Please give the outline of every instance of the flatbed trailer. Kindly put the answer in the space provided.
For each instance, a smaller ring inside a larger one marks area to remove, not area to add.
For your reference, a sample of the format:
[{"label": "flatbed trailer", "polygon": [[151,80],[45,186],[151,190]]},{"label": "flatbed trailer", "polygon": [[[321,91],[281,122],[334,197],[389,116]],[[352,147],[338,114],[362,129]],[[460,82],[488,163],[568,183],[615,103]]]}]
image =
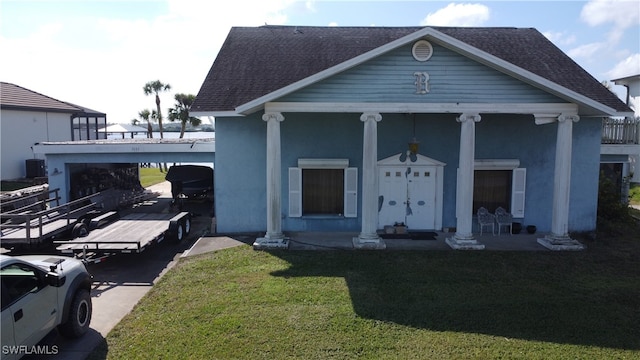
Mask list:
[{"label": "flatbed trailer", "polygon": [[[58,245],[56,249],[61,253],[80,258],[86,262],[97,263],[112,255],[128,253],[141,253],[150,246],[166,239],[176,242],[182,241],[190,232],[191,224],[191,213],[187,212],[171,213],[147,213],[133,212],[103,224],[98,224],[102,219],[95,218],[96,226],[101,226],[94,229],[86,236],[66,241],[53,241]],[[103,216],[110,216],[110,212]]]},{"label": "flatbed trailer", "polygon": [[56,191],[56,196],[35,202],[25,206],[0,214],[2,221],[0,225],[0,244],[4,247],[16,246],[21,247],[33,247],[47,244],[55,238],[67,235],[78,236],[87,231],[85,221],[99,215],[101,211],[101,204],[97,202],[99,194],[95,194],[72,201],[62,205],[51,206],[51,203],[57,203],[59,199]]}]

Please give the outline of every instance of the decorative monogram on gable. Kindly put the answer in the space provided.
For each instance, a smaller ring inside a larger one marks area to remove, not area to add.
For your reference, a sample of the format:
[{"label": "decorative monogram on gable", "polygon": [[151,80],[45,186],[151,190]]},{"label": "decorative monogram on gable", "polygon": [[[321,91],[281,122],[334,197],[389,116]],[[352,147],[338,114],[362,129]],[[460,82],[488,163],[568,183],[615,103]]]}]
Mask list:
[{"label": "decorative monogram on gable", "polygon": [[430,89],[429,80],[429,74],[426,72],[414,72],[413,74],[415,78],[416,92],[416,94],[424,94],[429,93]]}]

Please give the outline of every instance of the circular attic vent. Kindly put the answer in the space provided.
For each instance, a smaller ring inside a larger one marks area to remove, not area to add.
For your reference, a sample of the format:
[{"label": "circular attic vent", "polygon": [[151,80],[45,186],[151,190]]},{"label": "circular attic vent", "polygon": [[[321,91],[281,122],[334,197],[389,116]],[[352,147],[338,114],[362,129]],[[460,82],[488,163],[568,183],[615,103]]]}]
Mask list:
[{"label": "circular attic vent", "polygon": [[430,59],[433,53],[433,49],[431,44],[425,40],[419,40],[414,44],[412,48],[412,52],[413,56],[417,61],[424,62]]}]

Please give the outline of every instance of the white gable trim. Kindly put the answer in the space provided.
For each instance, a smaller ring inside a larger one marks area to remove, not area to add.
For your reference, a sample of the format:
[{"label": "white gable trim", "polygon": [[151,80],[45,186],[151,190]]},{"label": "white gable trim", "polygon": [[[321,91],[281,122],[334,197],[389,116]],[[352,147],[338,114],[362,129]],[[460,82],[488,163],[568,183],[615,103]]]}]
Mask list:
[{"label": "white gable trim", "polygon": [[363,63],[380,55],[418,39],[434,31],[429,27],[421,30],[398,39],[341,63],[317,73],[299,81],[279,89],[247,103],[236,107],[236,112],[245,114],[254,112],[260,109],[265,103],[291,93],[305,87]]},{"label": "white gable trim", "polygon": [[365,111],[383,113],[461,113],[470,112],[474,113],[511,114],[535,114],[533,116],[556,117],[564,113],[577,113],[578,105],[567,103],[363,103],[331,103],[321,102],[317,103],[311,102],[270,102],[265,104],[265,112],[311,112],[334,113],[361,113]]},{"label": "white gable trim", "polygon": [[412,162],[407,156],[407,160],[403,162],[400,159],[403,153],[398,153],[377,162],[378,166],[404,166],[408,165],[427,166],[445,166],[446,164],[442,162],[436,160],[420,154],[416,154],[416,161]]},{"label": "white gable trim", "polygon": [[614,109],[535,74],[454,38],[429,27],[425,28],[408,35],[322,71],[239,106],[235,109],[238,114],[248,115],[263,108],[266,103],[286,95],[358,65],[408,43],[426,37],[432,41],[481,63],[529,84],[542,89],[571,102],[575,102],[607,115],[619,115]]},{"label": "white gable trim", "polygon": [[439,36],[434,37],[433,41],[440,45],[455,51],[463,55],[480,63],[495,69],[533,86],[540,88],[568,101],[578,103],[605,113],[608,115],[614,115],[618,114],[616,110],[578,93],[515,65],[454,38],[445,34],[438,32]]}]

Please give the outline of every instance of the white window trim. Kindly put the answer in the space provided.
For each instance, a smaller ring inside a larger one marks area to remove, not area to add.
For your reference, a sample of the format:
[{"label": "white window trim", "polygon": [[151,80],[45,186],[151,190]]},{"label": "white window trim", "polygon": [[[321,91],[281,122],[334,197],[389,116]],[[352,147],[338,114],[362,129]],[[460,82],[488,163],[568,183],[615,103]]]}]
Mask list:
[{"label": "white window trim", "polygon": [[474,170],[512,170],[519,167],[520,163],[519,159],[476,159],[474,163]]},{"label": "white window trim", "polygon": [[349,159],[310,159],[300,158],[298,161],[298,167],[293,167],[289,168],[289,217],[294,218],[300,218],[303,216],[302,211],[302,200],[303,196],[302,179],[302,169],[342,169],[344,174],[344,190],[343,194],[344,204],[344,212],[343,216],[346,218],[353,218],[357,217],[358,168],[349,168]]},{"label": "white window trim", "polygon": [[349,159],[320,159],[306,158],[298,159],[298,168],[305,169],[346,169],[349,165]]},{"label": "white window trim", "polygon": [[520,161],[517,159],[477,159],[474,163],[474,170],[512,170],[511,210],[513,218],[524,218],[526,183],[526,168],[520,168]]}]

